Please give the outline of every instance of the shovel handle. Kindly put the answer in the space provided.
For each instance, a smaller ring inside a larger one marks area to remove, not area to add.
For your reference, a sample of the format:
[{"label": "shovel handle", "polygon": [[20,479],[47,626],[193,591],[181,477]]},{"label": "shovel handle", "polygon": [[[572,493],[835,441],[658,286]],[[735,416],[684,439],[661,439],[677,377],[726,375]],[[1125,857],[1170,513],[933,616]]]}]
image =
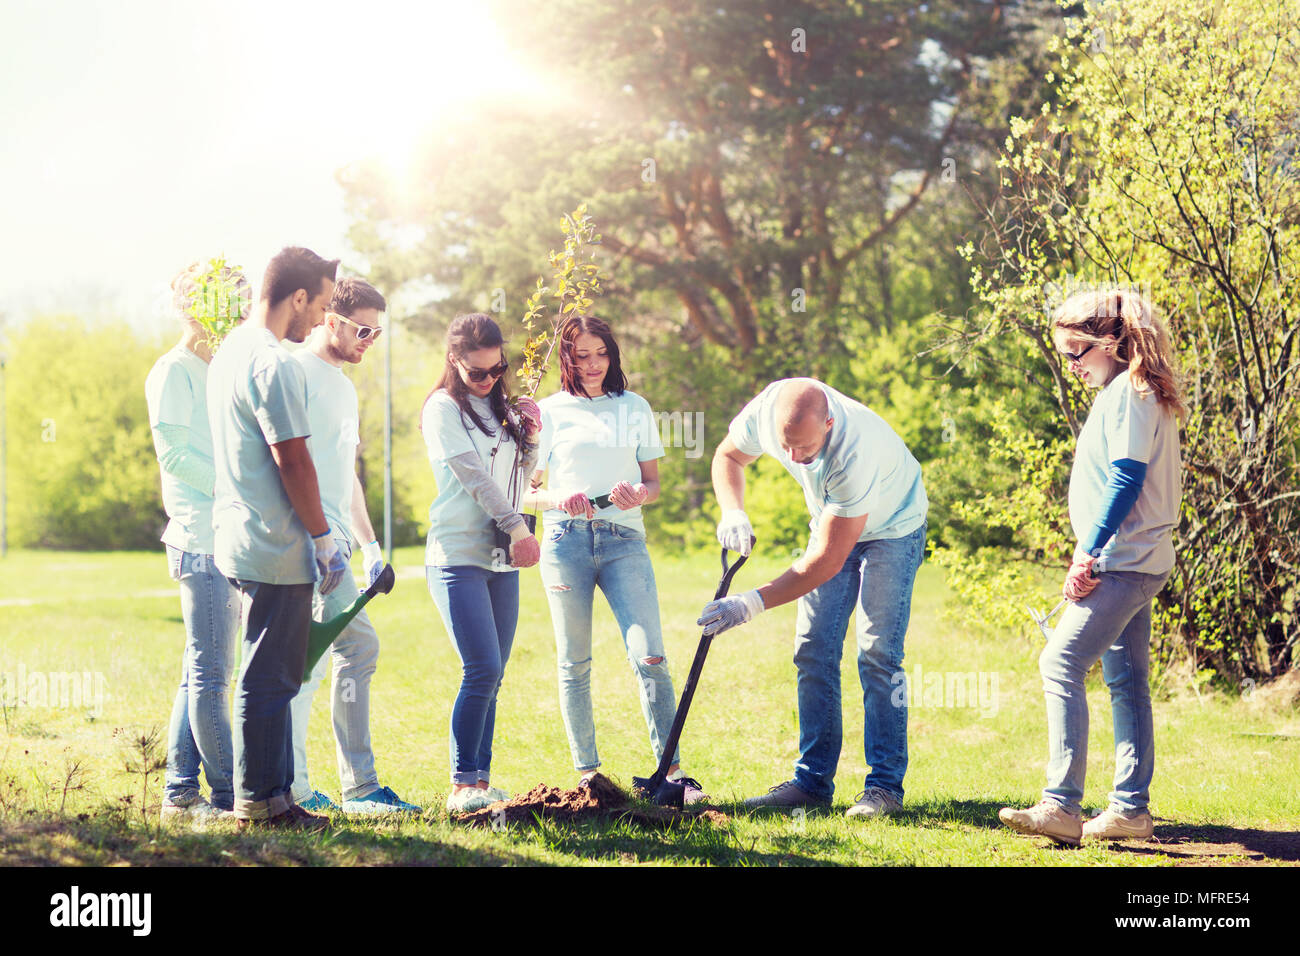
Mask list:
[{"label": "shovel handle", "polygon": [[[647,781],[652,791],[663,782],[677,746],[709,648],[713,640],[712,636],[702,634],[693,662],[679,700],[669,734],[664,746],[660,762],[654,775]],[[725,596],[736,573],[747,560],[747,555],[742,555],[732,564],[728,563],[728,550],[724,547],[721,553],[722,576],[713,600],[718,600]],[[756,539],[751,536],[751,552]]]},{"label": "shovel handle", "polygon": [[[718,600],[727,595],[732,580],[735,574],[748,559],[748,555],[742,555],[732,564],[728,565],[729,550],[724,546],[721,551],[721,559],[722,577],[713,600]],[[756,541],[751,535],[751,553]]]}]

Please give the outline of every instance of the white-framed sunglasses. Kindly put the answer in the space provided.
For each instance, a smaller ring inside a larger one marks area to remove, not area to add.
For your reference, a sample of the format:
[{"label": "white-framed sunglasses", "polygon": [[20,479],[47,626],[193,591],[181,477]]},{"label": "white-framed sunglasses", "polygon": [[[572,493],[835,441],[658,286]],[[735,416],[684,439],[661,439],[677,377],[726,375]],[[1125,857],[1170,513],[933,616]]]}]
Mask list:
[{"label": "white-framed sunglasses", "polygon": [[337,318],[351,325],[357,329],[356,336],[358,340],[377,339],[382,333],[382,327],[376,326],[365,326],[355,322],[347,317],[337,313],[330,313]]}]

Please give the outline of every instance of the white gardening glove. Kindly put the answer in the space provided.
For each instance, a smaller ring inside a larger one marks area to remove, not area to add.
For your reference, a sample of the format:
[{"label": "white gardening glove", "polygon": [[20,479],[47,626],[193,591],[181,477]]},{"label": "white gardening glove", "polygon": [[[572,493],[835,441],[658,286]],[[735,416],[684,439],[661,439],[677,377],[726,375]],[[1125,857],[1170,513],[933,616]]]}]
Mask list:
[{"label": "white gardening glove", "polygon": [[728,550],[747,556],[750,552],[754,535],[747,514],[741,509],[728,509],[723,512],[717,528],[717,538],[720,544]]},{"label": "white gardening glove", "polygon": [[754,589],[739,595],[729,596],[711,602],[705,606],[696,624],[702,625],[706,636],[715,635],[738,625],[746,623],[766,608],[758,590]]},{"label": "white gardening glove", "polygon": [[367,577],[367,587],[373,584],[383,569],[385,563],[381,549],[376,539],[362,547],[363,563]]},{"label": "white gardening glove", "polygon": [[327,531],[311,538],[315,551],[316,579],[321,595],[328,594],[338,586],[347,570],[347,565],[333,538],[331,530],[327,528]]}]

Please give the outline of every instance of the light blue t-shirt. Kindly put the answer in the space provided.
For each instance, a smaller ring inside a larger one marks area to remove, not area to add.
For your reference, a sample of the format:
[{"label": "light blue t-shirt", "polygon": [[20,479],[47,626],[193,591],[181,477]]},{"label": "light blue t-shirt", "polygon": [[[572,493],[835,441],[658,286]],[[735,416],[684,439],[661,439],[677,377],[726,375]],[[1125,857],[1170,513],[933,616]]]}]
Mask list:
[{"label": "light blue t-shirt", "polygon": [[1177,416],[1159,404],[1154,393],[1140,394],[1130,381],[1127,368],[1100,390],[1078,437],[1076,454],[1071,473],[1068,502],[1071,524],[1077,539],[1082,539],[1095,525],[1105,500],[1104,494],[1111,462],[1127,458],[1148,465],[1139,496],[1117,532],[1103,548],[1095,566],[1098,571],[1132,571],[1164,575],[1174,567],[1172,532],[1178,521],[1181,496],[1181,467]]},{"label": "light blue t-shirt", "polygon": [[[187,429],[190,451],[210,465],[212,461],[212,444],[207,412],[206,385],[209,364],[188,349],[178,345],[158,359],[147,376],[145,387],[151,429],[169,425]],[[213,554],[212,497],[163,469],[161,475],[162,499],[169,521],[161,538],[162,542],[180,550],[196,554]]]},{"label": "light blue t-shirt", "polygon": [[[729,426],[729,435],[739,451],[754,457],[765,453],[777,459],[803,488],[812,528],[815,533],[823,510],[840,517],[869,516],[858,541],[899,538],[912,533],[923,525],[929,507],[919,465],[902,440],[882,418],[862,404],[813,379],[792,379],[775,381],[750,401]],[[833,423],[820,455],[807,466],[793,461],[783,450],[774,409],[780,388],[791,380],[817,384],[825,393]]]},{"label": "light blue t-shirt", "polygon": [[228,333],[208,368],[207,393],[216,475],[213,521],[215,537],[214,558],[219,569],[228,577],[273,584],[312,583],[315,579],[314,549],[307,530],[291,505],[269,446],[310,434],[305,381],[302,368],[267,328],[243,325]]},{"label": "light blue t-shirt", "polygon": [[310,437],[308,441],[317,475],[323,511],[335,538],[351,541],[351,509],[355,483],[357,448],[359,444],[358,405],[355,387],[342,370],[321,359],[307,347],[291,352],[292,358],[302,367],[306,382]]},{"label": "light blue t-shirt", "polygon": [[[620,480],[634,485],[641,481],[640,462],[658,459],[665,455],[656,419],[646,399],[626,389],[620,396],[604,395],[592,398],[561,392],[549,396],[538,403],[542,413],[542,429],[536,470],[548,472],[547,489],[567,495],[583,492],[593,499],[609,493]],[[612,504],[596,510],[596,517],[644,532],[644,523],[640,506],[625,511]],[[546,525],[571,517],[558,508],[543,512]]]},{"label": "light blue t-shirt", "polygon": [[[508,562],[508,555],[494,552],[495,521],[475,500],[455,476],[446,461],[469,452],[476,453],[496,484],[507,497],[517,446],[507,431],[494,457],[492,453],[497,444],[497,433],[500,429],[487,398],[468,396],[469,404],[494,433],[488,436],[462,413],[455,400],[444,391],[438,391],[428,399],[423,408],[421,426],[438,491],[429,511],[430,526],[427,537],[425,566],[473,566],[501,572],[516,571]],[[529,477],[521,474],[513,503],[517,511]]]}]

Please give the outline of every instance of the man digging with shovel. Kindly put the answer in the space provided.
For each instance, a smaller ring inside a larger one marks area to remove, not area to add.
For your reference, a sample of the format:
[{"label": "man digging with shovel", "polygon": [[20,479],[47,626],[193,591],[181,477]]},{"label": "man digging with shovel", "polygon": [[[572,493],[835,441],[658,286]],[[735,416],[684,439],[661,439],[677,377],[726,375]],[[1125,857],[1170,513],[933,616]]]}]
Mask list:
[{"label": "man digging with shovel", "polygon": [[749,402],[732,423],[712,462],[713,483],[722,513],[716,534],[723,547],[748,555],[754,533],[744,509],[744,468],[765,453],[774,456],[802,486],[811,517],[809,547],[784,574],[755,590],[709,602],[698,621],[710,635],[747,622],[761,611],[799,599],[794,651],[800,735],[794,778],[744,802],[747,807],[829,808],[842,739],[840,661],[849,618],[857,606],[858,665],[864,700],[864,755],[870,771],[849,816],[883,816],[901,809],[907,758],[907,706],[891,703],[895,675],[901,673],[913,583],[924,554],[928,503],[918,463],[896,433],[872,410],[815,380],[804,378],[775,381]]}]

